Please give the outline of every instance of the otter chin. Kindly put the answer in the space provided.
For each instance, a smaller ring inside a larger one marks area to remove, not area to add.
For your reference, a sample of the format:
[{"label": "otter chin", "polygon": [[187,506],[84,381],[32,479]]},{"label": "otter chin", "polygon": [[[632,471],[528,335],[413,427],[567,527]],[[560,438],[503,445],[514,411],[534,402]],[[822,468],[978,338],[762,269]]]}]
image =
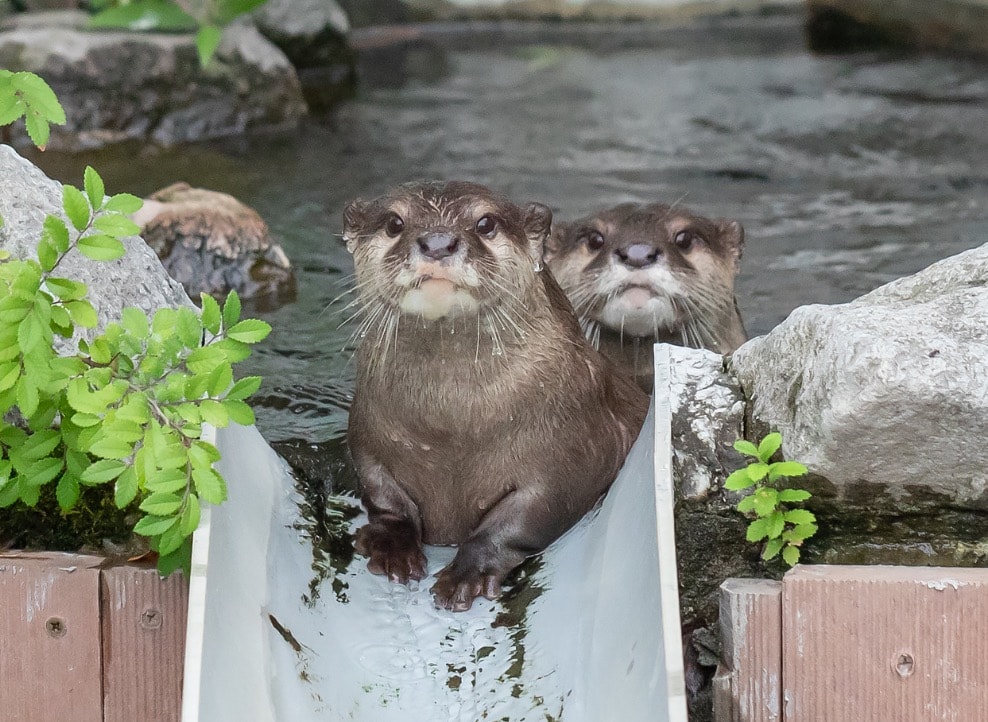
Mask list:
[{"label": "otter chin", "polygon": [[586,513],[613,481],[645,418],[648,397],[587,342],[570,303],[541,262],[553,215],[537,202],[520,207],[482,186],[464,182],[405,184],[372,201],[353,200],[345,210],[344,239],[353,256],[356,274],[357,376],[347,436],[369,521],[356,534],[356,551],[368,557],[368,569],[399,583],[425,578],[424,544],[458,545],[454,560],[438,573],[431,590],[438,605],[456,611],[468,609],[477,596],[498,597],[505,576],[526,558],[541,551]]},{"label": "otter chin", "polygon": [[708,219],[681,208],[658,203],[642,205],[628,203],[616,206],[570,223],[555,223],[544,258],[576,309],[588,339],[647,390],[652,390],[652,344],[664,342],[730,353],[747,339],[733,289],[744,244],[744,231],[737,221]]}]

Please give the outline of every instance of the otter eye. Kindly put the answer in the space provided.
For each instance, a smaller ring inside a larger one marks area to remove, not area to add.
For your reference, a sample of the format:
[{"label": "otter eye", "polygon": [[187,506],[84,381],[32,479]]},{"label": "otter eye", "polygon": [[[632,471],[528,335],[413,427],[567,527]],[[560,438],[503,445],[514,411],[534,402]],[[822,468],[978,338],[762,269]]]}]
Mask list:
[{"label": "otter eye", "polygon": [[475,227],[476,233],[487,236],[493,234],[497,227],[496,220],[490,215],[483,215],[477,222]]},{"label": "otter eye", "polygon": [[684,230],[677,233],[674,238],[675,245],[680,249],[685,251],[690,249],[696,237],[692,232]]},{"label": "otter eye", "polygon": [[595,230],[590,232],[584,237],[588,248],[591,250],[598,250],[603,247],[605,240],[603,235],[598,231]]},{"label": "otter eye", "polygon": [[386,233],[392,237],[398,236],[404,230],[404,223],[401,217],[396,214],[392,214],[388,220],[385,227]]}]

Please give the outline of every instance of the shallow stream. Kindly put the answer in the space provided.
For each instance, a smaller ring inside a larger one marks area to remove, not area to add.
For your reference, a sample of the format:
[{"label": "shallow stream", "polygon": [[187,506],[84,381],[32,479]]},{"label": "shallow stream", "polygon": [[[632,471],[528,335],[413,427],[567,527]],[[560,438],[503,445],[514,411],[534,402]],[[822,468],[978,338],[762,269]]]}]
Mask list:
[{"label": "shallow stream", "polygon": [[257,405],[259,428],[269,440],[325,441],[343,434],[353,369],[342,349],[350,330],[340,327],[342,303],[331,307],[352,267],[339,239],[344,202],[356,196],[373,197],[398,182],[420,178],[471,179],[503,191],[518,201],[537,200],[550,204],[562,219],[622,201],[675,201],[705,215],[736,218],[746,227],[747,240],[737,291],[750,335],[765,333],[799,304],[843,302],[942,258],[988,241],[988,76],[985,65],[967,59],[876,53],[821,57],[806,51],[798,16],[706,20],[678,28],[613,24],[606,26],[484,26],[421,29],[425,40],[397,50],[388,38],[366,31],[354,38],[365,47],[360,94],[323,122],[310,122],[293,135],[255,137],[173,149],[117,148],[71,156],[48,153],[31,157],[55,178],[79,184],[86,163],[99,169],[110,191],[146,194],[177,180],[231,193],[263,214],[299,271],[299,300],[271,312],[252,311],[273,323],[274,333],[244,366],[266,378]]}]

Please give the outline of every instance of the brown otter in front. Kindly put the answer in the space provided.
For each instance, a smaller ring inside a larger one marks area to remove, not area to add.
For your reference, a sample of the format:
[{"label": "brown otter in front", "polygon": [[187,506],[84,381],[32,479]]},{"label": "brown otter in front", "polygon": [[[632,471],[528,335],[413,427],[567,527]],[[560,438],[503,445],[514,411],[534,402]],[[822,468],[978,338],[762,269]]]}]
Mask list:
[{"label": "brown otter in front", "polygon": [[543,244],[549,233],[552,212],[536,203],[522,209],[480,185],[465,182],[406,184],[371,202],[353,201],[346,207],[344,240],[354,256],[359,314],[356,385],[347,436],[370,521],[357,532],[356,549],[369,558],[368,569],[402,583],[426,575],[422,544],[460,545],[454,560],[439,572],[432,590],[438,605],[458,611],[468,609],[478,595],[497,598],[504,577],[527,557],[541,551],[586,513],[613,481],[644,420],[649,399],[589,345],[563,292],[542,265]]},{"label": "brown otter in front", "polygon": [[666,342],[729,354],[747,339],[735,298],[734,286],[744,243],[744,231],[737,221],[710,220],[680,208],[658,203],[643,205],[627,203],[566,224],[555,224],[546,251],[547,263],[574,306],[592,343],[651,391],[653,371],[652,352],[654,342]]}]

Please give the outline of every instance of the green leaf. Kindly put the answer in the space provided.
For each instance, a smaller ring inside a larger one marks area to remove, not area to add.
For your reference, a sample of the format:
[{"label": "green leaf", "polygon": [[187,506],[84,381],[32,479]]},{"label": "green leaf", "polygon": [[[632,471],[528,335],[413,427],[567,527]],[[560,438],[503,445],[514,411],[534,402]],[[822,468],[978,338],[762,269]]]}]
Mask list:
[{"label": "green leaf", "polygon": [[783,513],[780,511],[776,511],[769,517],[767,517],[768,529],[768,536],[771,538],[775,538],[781,536],[785,526],[785,521]]},{"label": "green leaf", "polygon": [[778,493],[775,489],[763,487],[757,490],[751,495],[754,500],[754,509],[759,516],[766,516],[772,513],[776,508],[778,504]]},{"label": "green leaf", "polygon": [[242,401],[226,399],[222,403],[228,414],[230,420],[242,426],[249,426],[254,425],[256,421],[254,412],[249,405]]},{"label": "green leaf", "polygon": [[746,540],[749,542],[757,542],[769,536],[768,519],[766,518],[760,518],[750,523],[746,533]]},{"label": "green leaf", "polygon": [[112,196],[106,201],[105,210],[127,214],[132,214],[140,210],[144,203],[142,199],[131,194],[123,193]]},{"label": "green leaf", "polygon": [[148,477],[146,481],[146,488],[152,492],[173,492],[184,491],[190,484],[186,469],[168,469],[166,470],[158,470]]},{"label": "green leaf", "polygon": [[137,338],[142,340],[147,338],[150,333],[150,326],[148,318],[144,311],[133,307],[128,307],[123,309],[121,316],[121,324],[124,329]]},{"label": "green leaf", "polygon": [[217,20],[219,24],[226,25],[237,17],[250,12],[264,4],[265,0],[224,0],[218,3],[218,13]]},{"label": "green leaf", "polygon": [[223,326],[228,329],[234,326],[239,320],[241,312],[241,303],[238,294],[234,291],[230,291],[224,303],[222,311],[223,322]]},{"label": "green leaf", "polygon": [[197,440],[189,447],[189,457],[194,467],[203,468],[208,468],[214,463],[221,459],[220,451],[213,445],[205,441]]},{"label": "green leaf", "polygon": [[210,348],[216,349],[222,352],[228,362],[232,364],[243,360],[250,356],[251,352],[250,346],[242,342],[227,338],[215,343],[211,344]]},{"label": "green leaf", "polygon": [[42,150],[46,147],[50,136],[50,128],[48,122],[40,113],[29,109],[25,116],[25,125],[28,135],[35,146]]},{"label": "green leaf", "polygon": [[193,470],[192,475],[197,494],[203,500],[213,504],[220,504],[225,500],[227,495],[226,484],[222,478],[217,472],[210,468],[198,468]]},{"label": "green leaf", "polygon": [[157,516],[168,516],[173,514],[178,511],[182,503],[182,499],[174,493],[167,493],[164,492],[152,494],[140,503],[139,508],[144,511]]},{"label": "green leaf", "polygon": [[212,296],[204,292],[200,294],[202,311],[201,312],[201,319],[202,325],[210,334],[215,335],[219,334],[221,321],[221,311],[218,303]]},{"label": "green leaf", "polygon": [[774,538],[767,541],[762,555],[762,559],[767,561],[778,555],[784,544],[783,540],[780,538]]},{"label": "green leaf", "polygon": [[185,537],[180,547],[170,554],[159,554],[157,568],[158,572],[162,577],[166,577],[175,571],[180,569],[184,572],[186,580],[190,578],[191,570],[191,563],[192,541],[192,537]]},{"label": "green leaf", "polygon": [[21,71],[23,72],[12,73],[9,77],[12,86],[21,93],[24,99],[35,111],[39,113],[49,122],[55,124],[64,124],[66,120],[64,112],[55,94],[47,83],[39,76],[31,72]]},{"label": "green leaf", "polygon": [[37,410],[40,400],[37,386],[26,376],[22,376],[18,381],[15,387],[16,402],[22,414],[27,417],[33,416]]},{"label": "green leaf", "polygon": [[758,449],[752,442],[742,439],[738,439],[733,445],[736,450],[745,455],[756,457],[758,457]]},{"label": "green leaf", "polygon": [[0,125],[7,125],[15,121],[24,115],[27,111],[27,107],[21,99],[16,94],[10,93],[0,93]]},{"label": "green leaf", "polygon": [[796,477],[805,475],[808,471],[807,467],[799,462],[791,461],[775,462],[770,465],[770,477],[773,481],[778,478],[783,477]]},{"label": "green leaf", "polygon": [[756,482],[764,478],[768,472],[768,465],[760,462],[755,462],[748,465],[747,470],[749,478]]},{"label": "green leaf", "polygon": [[256,343],[267,337],[271,330],[271,326],[267,322],[257,319],[247,319],[237,323],[228,329],[226,333],[227,337],[240,342],[251,344]]},{"label": "green leaf", "polygon": [[798,563],[800,556],[800,552],[798,548],[794,546],[789,545],[783,550],[782,555],[784,560],[790,567],[794,566]]},{"label": "green leaf", "polygon": [[138,491],[138,482],[136,470],[133,466],[128,466],[116,479],[114,490],[114,504],[118,509],[122,509],[128,506],[134,499]]},{"label": "green leaf", "polygon": [[75,324],[84,328],[95,328],[98,323],[98,317],[94,308],[90,302],[85,300],[67,301],[64,306]]},{"label": "green leaf", "polygon": [[84,255],[93,260],[102,261],[114,260],[121,257],[125,254],[126,250],[120,240],[111,236],[103,234],[96,234],[86,236],[80,239],[78,243],[78,248]]},{"label": "green leaf", "polygon": [[106,459],[125,459],[132,455],[134,451],[134,444],[112,436],[103,434],[90,446],[89,451],[94,455]]},{"label": "green leaf", "polygon": [[116,213],[108,213],[98,216],[93,223],[93,227],[98,231],[118,239],[140,234],[140,227],[124,215]]},{"label": "green leaf", "polygon": [[25,316],[17,330],[18,343],[22,354],[28,354],[40,343],[45,339],[45,324],[38,318],[37,314],[30,313]]},{"label": "green leaf", "polygon": [[[70,244],[69,230],[62,219],[51,215],[47,215],[43,223],[42,234],[42,239],[46,240],[51,243],[55,250],[60,254],[67,252]],[[50,283],[51,279],[46,281],[51,289]]]},{"label": "green leaf", "polygon": [[87,286],[83,283],[64,278],[54,277],[50,277],[45,280],[46,286],[50,292],[63,301],[79,300],[84,298],[88,292]]},{"label": "green leaf", "polygon": [[122,474],[126,467],[124,463],[118,460],[106,459],[94,463],[87,468],[81,475],[81,482],[88,484],[101,484],[115,479]]},{"label": "green leaf", "polygon": [[114,5],[89,18],[89,28],[118,28],[139,31],[178,32],[195,30],[198,24],[195,19],[176,4],[165,0],[140,0],[128,4]]},{"label": "green leaf", "polygon": [[782,443],[782,435],[776,431],[765,436],[758,446],[757,451],[758,458],[763,462],[767,463],[770,459],[780,447]]},{"label": "green leaf", "polygon": [[[724,488],[733,491],[739,491],[750,487],[755,483],[748,474],[747,468],[742,468],[731,473],[724,482]],[[228,397],[233,395],[232,389]]]},{"label": "green leaf", "polygon": [[214,25],[203,25],[199,29],[196,35],[196,45],[201,66],[206,67],[212,58],[220,42],[222,35],[222,29]]},{"label": "green leaf", "polygon": [[219,365],[229,363],[223,351],[211,345],[212,346],[201,347],[190,353],[186,360],[186,365],[193,373],[200,374],[209,374]]},{"label": "green leaf", "polygon": [[59,430],[51,429],[47,429],[29,435],[25,441],[16,447],[16,452],[20,458],[31,460],[37,460],[47,456],[58,446],[61,441],[61,434]]},{"label": "green leaf", "polygon": [[181,533],[185,536],[191,535],[198,527],[201,515],[201,510],[198,497],[194,494],[190,494],[186,499],[186,504],[180,516],[180,527]]},{"label": "green leaf", "polygon": [[811,497],[811,493],[801,489],[784,489],[779,492],[779,502],[796,503],[804,501]]},{"label": "green leaf", "polygon": [[225,363],[217,366],[209,375],[207,379],[207,387],[206,389],[210,397],[219,397],[230,388],[233,382],[233,374],[232,369],[229,363]]},{"label": "green leaf", "polygon": [[221,428],[226,427],[229,423],[229,415],[223,404],[217,401],[207,399],[200,402],[200,410],[202,414],[202,420],[215,427]]},{"label": "green leaf", "polygon": [[786,540],[795,543],[799,543],[813,536],[818,530],[817,524],[802,524],[794,527],[785,533],[788,535]]},{"label": "green leaf", "polygon": [[60,508],[65,512],[69,511],[74,508],[80,496],[80,487],[78,478],[71,474],[65,472],[60,479],[56,487],[56,498]]},{"label": "green leaf", "polygon": [[46,273],[51,271],[55,266],[58,260],[59,255],[51,240],[42,235],[42,237],[38,243],[37,250],[38,260],[42,268]]},{"label": "green leaf", "polygon": [[70,185],[63,185],[63,207],[66,215],[77,231],[81,231],[86,229],[90,220],[90,208],[87,199],[80,190]]},{"label": "green leaf", "polygon": [[5,391],[13,387],[20,377],[21,368],[19,362],[9,362],[4,364],[0,364],[0,392]]},{"label": "green leaf", "polygon": [[161,534],[157,544],[157,550],[160,555],[168,555],[180,548],[186,536],[182,532],[180,523]]},{"label": "green leaf", "polygon": [[225,398],[229,400],[237,400],[241,401],[251,396],[260,388],[262,381],[262,377],[258,376],[248,376],[236,381],[227,393]]},{"label": "green leaf", "polygon": [[816,520],[815,515],[810,511],[802,509],[793,509],[784,513],[785,521],[795,525],[813,524]]},{"label": "green leaf", "polygon": [[49,482],[59,475],[62,471],[64,466],[62,457],[47,457],[34,462],[21,476],[21,484],[35,487],[39,487]]},{"label": "green leaf", "polygon": [[163,517],[150,515],[144,517],[138,521],[134,528],[135,533],[145,536],[153,536],[158,535],[179,524],[179,519],[171,516]]},{"label": "green leaf", "polygon": [[91,166],[87,166],[84,172],[84,188],[91,206],[94,210],[100,208],[103,202],[105,194],[105,189],[104,184],[100,176]]}]

